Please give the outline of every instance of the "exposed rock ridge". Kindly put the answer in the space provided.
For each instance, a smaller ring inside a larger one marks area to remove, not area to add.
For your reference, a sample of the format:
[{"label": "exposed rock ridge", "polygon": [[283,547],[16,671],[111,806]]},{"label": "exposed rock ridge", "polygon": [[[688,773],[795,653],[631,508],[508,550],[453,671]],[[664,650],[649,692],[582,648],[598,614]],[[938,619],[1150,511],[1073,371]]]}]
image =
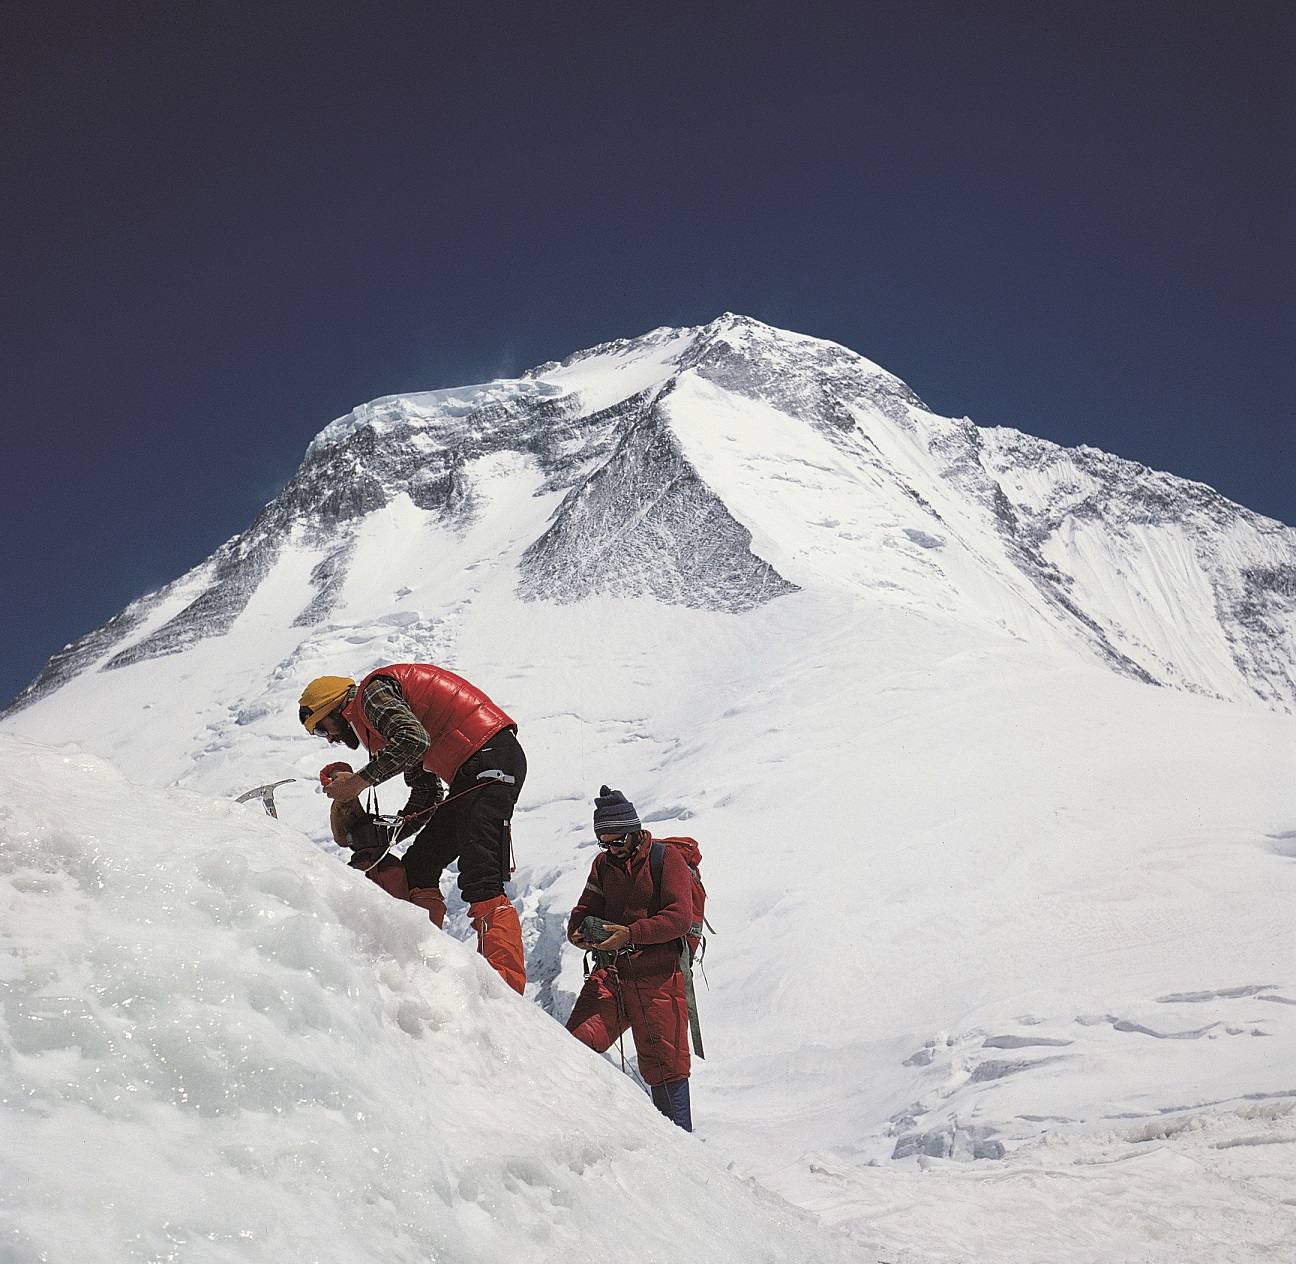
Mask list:
[{"label": "exposed rock ridge", "polygon": [[1073,579],[1040,552],[1044,537],[1030,517],[1023,514],[985,465],[983,432],[969,421],[944,420],[931,433],[929,449],[940,461],[942,478],[961,492],[969,504],[982,507],[1002,541],[1008,556],[1022,575],[1031,583],[1064,624],[1070,623],[1078,633],[1112,669],[1147,684],[1164,683],[1126,653],[1097,619],[1072,598]]},{"label": "exposed rock ridge", "polygon": [[510,404],[495,398],[448,418],[420,413],[410,402],[395,398],[358,410],[363,418],[339,443],[313,443],[294,478],[243,533],[217,551],[212,582],[187,607],[146,638],[119,653],[104,666],[110,669],[183,650],[196,641],[227,632],[273,567],[285,539],[299,526],[305,540],[329,551],[311,574],[315,595],[294,621],[295,626],[310,626],[326,617],[337,600],[352,550],[350,527],[404,491],[419,508],[441,514],[448,522],[462,522],[471,512],[471,491],[464,478],[464,464],[475,456],[518,446],[556,462],[569,406],[562,398],[525,396]]},{"label": "exposed rock ridge", "polygon": [[729,315],[706,327],[677,363],[681,371],[692,370],[714,384],[735,394],[762,401],[791,415],[812,418],[816,424],[849,431],[857,424],[851,405],[871,405],[893,420],[906,420],[910,407],[926,411],[923,401],[904,382],[845,347],[822,340],[791,336],[749,318]]},{"label": "exposed rock ridge", "polygon": [[[983,430],[983,462],[988,473],[1012,493],[1013,509],[1037,555],[1046,550],[1063,565],[1070,550],[1064,537],[1078,525],[1106,534],[1129,556],[1145,550],[1149,532],[1182,538],[1211,588],[1214,616],[1236,669],[1263,703],[1289,710],[1296,706],[1296,530],[1232,502],[1214,489],[1087,446],[1068,448],[1011,429]],[[1128,641],[1145,663],[1155,659],[1163,680],[1194,692],[1213,693],[1105,612],[1095,611],[1108,635]],[[1031,477],[1048,492],[1024,490]],[[1074,586],[1073,576],[1063,575],[1066,584]]]},{"label": "exposed rock ridge", "polygon": [[609,459],[569,493],[546,531],[523,555],[517,592],[524,598],[572,602],[597,594],[651,597],[670,605],[741,612],[797,589],[751,551],[751,533],[737,522],[688,462],[663,418],[659,402],[669,394],[669,385],[651,400],[641,398]]}]

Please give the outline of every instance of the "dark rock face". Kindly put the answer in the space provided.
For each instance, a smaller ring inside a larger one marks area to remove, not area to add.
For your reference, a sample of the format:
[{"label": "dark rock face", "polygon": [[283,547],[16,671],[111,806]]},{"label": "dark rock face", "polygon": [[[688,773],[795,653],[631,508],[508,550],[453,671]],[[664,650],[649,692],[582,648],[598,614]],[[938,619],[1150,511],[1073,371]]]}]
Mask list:
[{"label": "dark rock face", "polygon": [[1252,682],[1258,695],[1269,702],[1284,705],[1296,698],[1296,656],[1285,649],[1293,643],[1292,629],[1296,627],[1296,566],[1295,562],[1241,568],[1232,583],[1220,582],[1216,587],[1216,596],[1222,625],[1236,630],[1229,637],[1235,660]]},{"label": "dark rock face", "polygon": [[[714,324],[721,336],[699,338],[679,362],[680,371],[692,370],[705,379],[734,394],[763,402],[792,416],[803,417],[825,430],[854,430],[857,422],[850,406],[867,403],[877,407],[892,420],[908,419],[907,408],[926,409],[922,401],[907,385],[836,344],[806,340],[793,343],[769,337],[766,328],[751,319],[729,315]],[[724,335],[728,330],[738,335],[732,340]]]},{"label": "dark rock face", "polygon": [[326,618],[336,604],[355,547],[349,528],[405,491],[420,508],[459,522],[472,514],[472,492],[465,475],[465,463],[472,458],[516,446],[544,450],[561,434],[562,405],[552,400],[527,398],[514,405],[495,401],[464,413],[443,429],[454,446],[427,446],[428,426],[400,400],[380,401],[361,410],[362,420],[341,443],[313,445],[296,476],[244,533],[217,551],[212,582],[191,604],[146,639],[108,660],[105,670],[183,650],[198,640],[227,632],[273,567],[284,541],[297,529],[310,542],[335,546],[311,573],[315,595],[294,621],[294,626],[312,626]]},{"label": "dark rock face", "polygon": [[217,552],[215,574],[210,585],[182,611],[145,639],[125,649],[107,662],[105,670],[118,668],[143,660],[181,652],[198,641],[225,633],[245,607],[261,581],[274,565],[281,543],[272,533],[254,531],[224,546]]},{"label": "dark rock face", "polygon": [[524,598],[571,602],[594,595],[649,596],[670,605],[741,612],[796,589],[751,552],[751,534],[736,522],[684,458],[654,404],[643,405],[609,459],[568,494],[549,529],[524,553],[517,593]]},{"label": "dark rock face", "polygon": [[[1074,581],[1039,556],[1042,547],[1059,536],[1070,521],[1089,524],[1105,533],[1117,548],[1136,553],[1139,534],[1149,529],[1178,533],[1210,586],[1216,619],[1237,670],[1264,703],[1291,711],[1296,702],[1296,531],[1227,500],[1214,489],[1087,447],[1067,449],[1013,430],[988,431],[984,464],[987,474],[1006,481],[1027,474],[1044,475],[1052,492],[1042,504],[1016,507],[1023,553],[1032,560],[1035,581],[1048,583],[1060,596]],[[1130,674],[1196,692],[1212,693],[1177,665],[1141,646],[1148,666]],[[1137,641],[1135,630],[1120,627],[1100,610],[1083,616],[1090,627],[1109,645]],[[1280,560],[1247,559],[1249,550]],[[1235,542],[1246,534],[1251,544]]]},{"label": "dark rock face", "polygon": [[310,579],[316,595],[293,621],[293,626],[312,627],[324,621],[332,611],[338,600],[355,548],[355,541],[349,538],[344,540],[320,562],[313,568]]}]

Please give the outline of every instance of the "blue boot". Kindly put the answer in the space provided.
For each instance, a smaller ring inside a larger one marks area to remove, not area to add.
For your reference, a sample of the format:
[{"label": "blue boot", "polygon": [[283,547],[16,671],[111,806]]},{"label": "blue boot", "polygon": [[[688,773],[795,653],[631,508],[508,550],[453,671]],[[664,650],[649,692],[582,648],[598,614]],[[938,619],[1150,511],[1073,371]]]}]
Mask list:
[{"label": "blue boot", "polygon": [[651,1094],[654,1105],[664,1115],[687,1132],[692,1132],[690,1095],[688,1077],[659,1085],[651,1086]]}]

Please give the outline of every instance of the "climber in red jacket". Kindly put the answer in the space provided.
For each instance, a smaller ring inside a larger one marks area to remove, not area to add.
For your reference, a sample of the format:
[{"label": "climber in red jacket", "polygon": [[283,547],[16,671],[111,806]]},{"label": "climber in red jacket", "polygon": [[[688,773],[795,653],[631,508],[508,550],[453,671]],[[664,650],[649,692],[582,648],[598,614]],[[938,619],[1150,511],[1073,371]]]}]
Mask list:
[{"label": "climber in red jacket", "polygon": [[[408,900],[425,909],[439,928],[447,911],[439,885],[444,867],[458,859],[459,883],[483,956],[510,986],[523,993],[526,977],[519,918],[503,889],[511,868],[511,817],[526,774],[526,761],[513,720],[470,682],[432,664],[396,664],[376,669],[361,681],[329,676],[314,679],[300,696],[299,717],[307,731],[370,754],[370,760],[361,770],[333,777],[324,788],[333,802],[349,802],[401,771],[412,793],[403,815],[412,822],[431,813],[403,857]],[[437,777],[449,784],[444,803],[437,807]]]},{"label": "climber in red jacket", "polygon": [[[567,1029],[594,1051],[604,1052],[629,1028],[633,1035],[639,1070],[659,1111],[691,1133],[689,1020],[680,948],[693,923],[693,879],[683,854],[676,847],[664,847],[659,897],[655,892],[650,863],[651,836],[642,826],[633,806],[621,792],[604,787],[595,802],[594,829],[601,851],[593,861],[587,883],[570,916],[567,937],[577,948],[595,951],[596,968],[589,975],[567,1022]],[[595,943],[582,934],[582,923],[590,914],[604,921],[608,937]]]}]

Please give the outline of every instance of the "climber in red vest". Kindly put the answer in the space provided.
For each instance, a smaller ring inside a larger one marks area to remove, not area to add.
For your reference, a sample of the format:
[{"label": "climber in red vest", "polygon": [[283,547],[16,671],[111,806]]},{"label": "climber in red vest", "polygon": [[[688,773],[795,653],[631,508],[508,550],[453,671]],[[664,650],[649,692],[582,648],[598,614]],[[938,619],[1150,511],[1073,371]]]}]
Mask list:
[{"label": "climber in red vest", "polygon": [[[512,719],[471,683],[449,671],[429,664],[395,664],[376,669],[358,683],[347,677],[324,676],[312,681],[300,696],[299,717],[307,731],[370,754],[370,761],[356,772],[330,778],[324,789],[333,802],[349,802],[401,771],[412,793],[403,816],[412,821],[427,817],[403,858],[409,901],[427,910],[435,925],[442,927],[447,907],[438,885],[445,866],[458,859],[460,892],[466,902],[481,954],[513,989],[524,992],[526,977],[519,918],[502,887],[511,870],[511,817],[526,774],[526,760]],[[449,785],[440,807],[437,777]]]}]

